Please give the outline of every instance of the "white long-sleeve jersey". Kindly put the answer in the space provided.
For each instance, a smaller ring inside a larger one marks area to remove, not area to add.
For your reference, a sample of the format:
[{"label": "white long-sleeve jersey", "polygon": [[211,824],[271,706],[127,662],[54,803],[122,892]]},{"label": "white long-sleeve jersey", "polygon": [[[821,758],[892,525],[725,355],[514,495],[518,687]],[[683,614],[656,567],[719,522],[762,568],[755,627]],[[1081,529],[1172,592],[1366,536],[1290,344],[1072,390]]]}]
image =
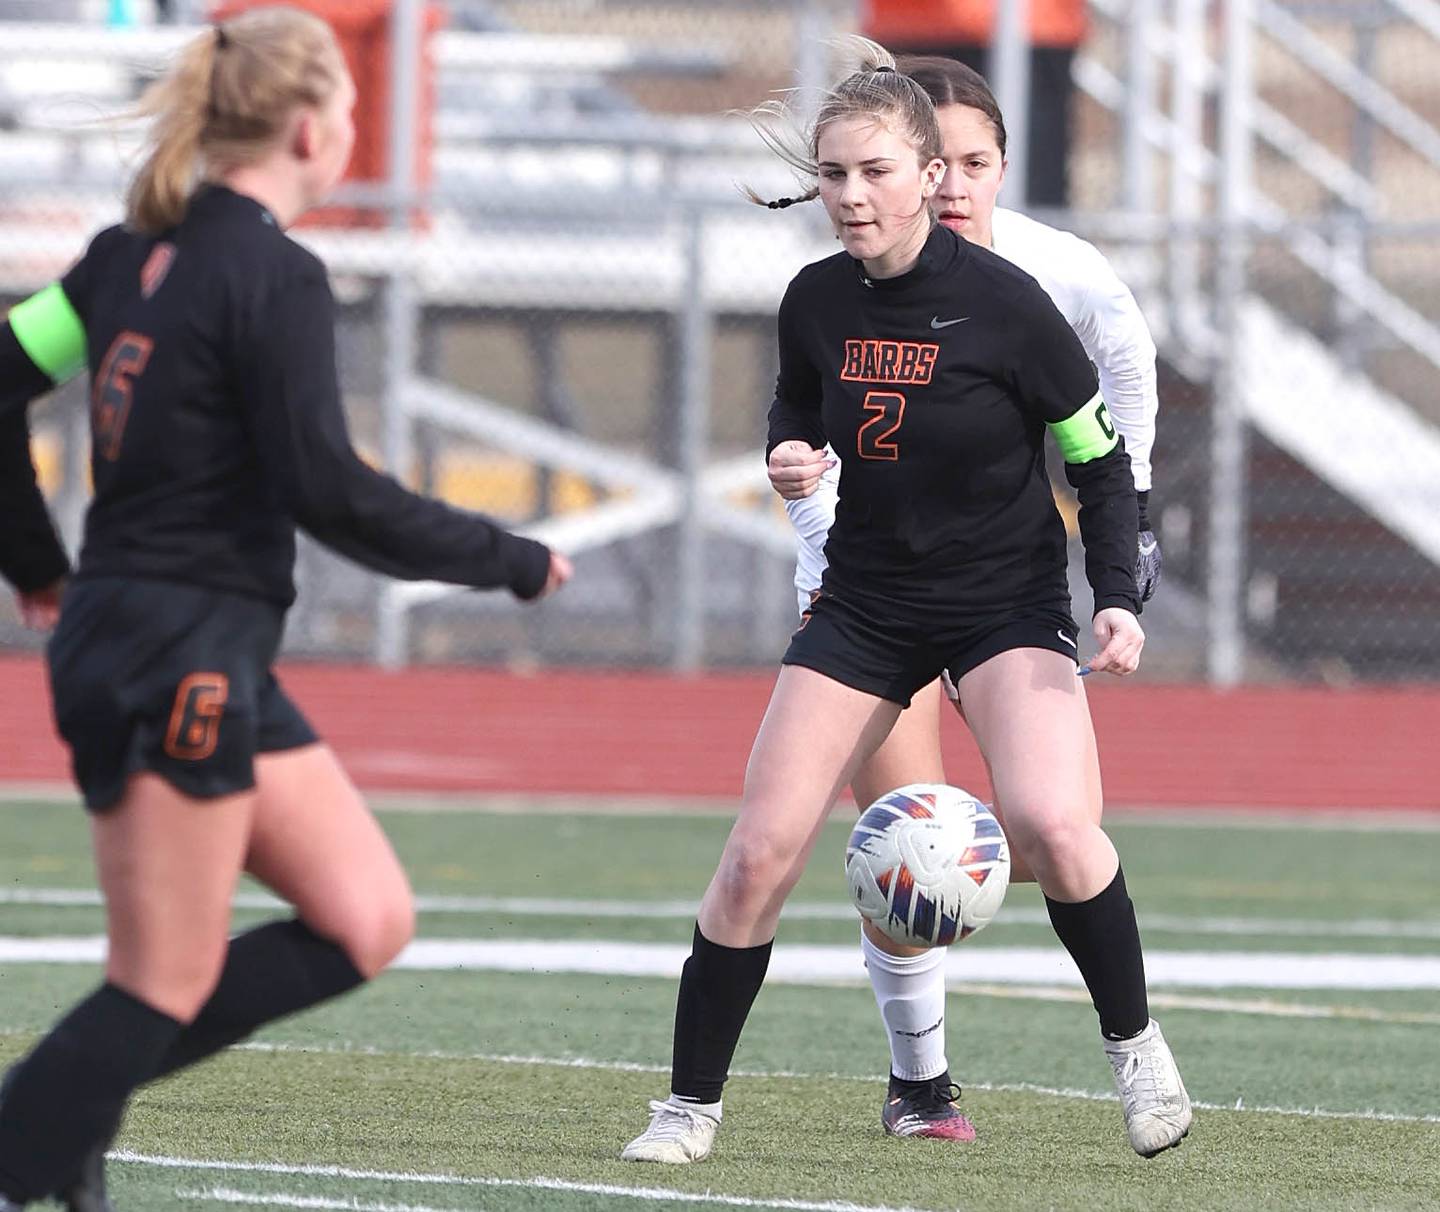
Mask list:
[{"label": "white long-sleeve jersey", "polygon": [[[1042,286],[1075,332],[1097,370],[1102,398],[1126,444],[1137,491],[1148,491],[1151,486],[1151,456],[1158,408],[1155,344],[1134,297],[1102,253],[1086,240],[1007,209],[995,208],[992,221],[993,251],[1023,269]],[[808,606],[812,592],[819,588],[826,565],[824,544],[835,514],[840,476],[839,463],[825,472],[813,495],[785,503],[797,537],[796,591],[801,612]]]}]

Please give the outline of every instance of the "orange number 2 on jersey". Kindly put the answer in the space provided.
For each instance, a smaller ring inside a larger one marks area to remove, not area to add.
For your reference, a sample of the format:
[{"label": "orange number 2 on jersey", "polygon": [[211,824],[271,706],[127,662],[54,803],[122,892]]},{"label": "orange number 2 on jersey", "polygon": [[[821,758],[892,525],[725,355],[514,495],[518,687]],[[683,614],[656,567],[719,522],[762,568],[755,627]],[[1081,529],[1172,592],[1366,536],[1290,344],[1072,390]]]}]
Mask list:
[{"label": "orange number 2 on jersey", "polygon": [[906,399],[901,393],[871,390],[867,393],[861,405],[865,410],[876,414],[862,424],[857,432],[857,448],[861,458],[895,461],[899,458],[898,443],[891,439],[903,422]]}]

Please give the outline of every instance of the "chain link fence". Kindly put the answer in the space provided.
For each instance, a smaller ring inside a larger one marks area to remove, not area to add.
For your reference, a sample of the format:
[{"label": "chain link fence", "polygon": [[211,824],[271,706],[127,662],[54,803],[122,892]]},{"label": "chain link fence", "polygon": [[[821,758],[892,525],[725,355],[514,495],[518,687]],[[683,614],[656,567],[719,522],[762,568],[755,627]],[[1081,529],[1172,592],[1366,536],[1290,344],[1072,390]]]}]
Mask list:
[{"label": "chain link fence", "polygon": [[[731,110],[827,76],[826,38],[858,28],[859,5],[837,1],[496,0],[451,3],[410,74],[368,84],[426,100],[408,141],[429,153],[351,186],[323,220],[296,233],[328,260],[341,306],[339,365],[356,442],[416,486],[552,540],[576,555],[576,582],[540,608],[428,586],[391,586],[307,544],[287,643],[292,654],[361,660],[702,667],[773,664],[794,621],[792,544],[783,514],[765,486],[760,452],[775,366],[774,309],[792,272],[835,248],[816,206],[770,214],[742,201],[736,183],[785,194],[794,184]],[[1224,138],[1230,43],[1219,9],[1200,0],[1102,0],[1076,68],[1072,214],[1052,217],[1096,240],[1136,290],[1163,351],[1155,498],[1168,572],[1147,613],[1147,669],[1164,677],[1355,679],[1440,677],[1440,408],[1430,387],[1440,360],[1440,226],[1436,225],[1440,56],[1430,0],[1360,5],[1247,3],[1254,87],[1246,93],[1243,154]],[[62,271],[94,226],[113,220],[136,131],[94,121],[123,107],[205,6],[168,5],[169,30],[147,3],[128,5],[132,29],[106,29],[113,4],[26,5],[0,3],[0,18],[14,22],[0,54],[0,291],[11,303]],[[74,384],[34,410],[37,462],[72,541],[86,494],[84,397]],[[0,605],[0,640],[26,639]],[[1242,161],[1249,175],[1239,197],[1227,184]],[[1077,612],[1089,600],[1077,574]]]},{"label": "chain link fence", "polygon": [[1433,679],[1440,674],[1440,413],[1433,387],[1440,354],[1440,9],[1429,3],[1332,0],[1243,0],[1225,7],[1198,1],[1093,0],[1093,35],[1075,74],[1081,88],[1077,222],[1112,253],[1143,304],[1161,349],[1162,408],[1156,450],[1156,498],[1168,580],[1153,614],[1188,606],[1191,642],[1170,640],[1218,682],[1271,677],[1330,681]]}]

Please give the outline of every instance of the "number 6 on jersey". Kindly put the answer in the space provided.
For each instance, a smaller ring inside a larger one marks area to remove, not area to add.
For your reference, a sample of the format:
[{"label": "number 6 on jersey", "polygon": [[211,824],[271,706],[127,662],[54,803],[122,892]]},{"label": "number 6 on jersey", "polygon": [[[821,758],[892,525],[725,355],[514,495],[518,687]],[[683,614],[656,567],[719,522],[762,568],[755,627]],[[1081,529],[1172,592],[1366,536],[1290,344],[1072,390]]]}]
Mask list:
[{"label": "number 6 on jersey", "polygon": [[149,337],[130,331],[123,331],[114,339],[94,379],[92,415],[94,447],[111,463],[118,458],[132,400],[132,380],[144,372],[153,348],[153,342]]}]

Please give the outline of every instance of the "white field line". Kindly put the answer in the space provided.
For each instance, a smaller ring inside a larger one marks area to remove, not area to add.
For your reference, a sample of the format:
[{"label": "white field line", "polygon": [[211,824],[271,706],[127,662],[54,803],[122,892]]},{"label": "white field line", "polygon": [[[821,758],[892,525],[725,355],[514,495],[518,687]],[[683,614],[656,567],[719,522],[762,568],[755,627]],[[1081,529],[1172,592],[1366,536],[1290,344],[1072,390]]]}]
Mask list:
[{"label": "white field line", "polygon": [[[880,1205],[862,1205],[850,1202],[773,1199],[675,1191],[659,1188],[634,1188],[605,1184],[588,1184],[548,1178],[521,1179],[476,1178],[464,1180],[466,1185],[580,1193],[651,1202],[658,1201],[762,1209],[802,1210],[806,1212],[923,1212],[918,1209],[903,1209]],[[463,1209],[442,1209],[417,1205],[370,1202],[356,1198],[338,1199],[287,1193],[260,1195],[219,1187],[176,1191],[177,1197],[225,1204],[300,1209],[335,1209],[341,1212],[467,1212]]]},{"label": "white field line", "polygon": [[[1230,917],[1191,917],[1182,915],[1144,914],[1139,921],[1143,930],[1198,935],[1440,940],[1440,921],[1363,919],[1334,921]],[[694,919],[700,902],[685,900],[652,901],[599,899],[419,895],[415,904],[421,915],[438,914],[555,918],[646,919]],[[104,900],[96,889],[14,888],[0,890],[0,905],[70,908],[101,908]],[[786,905],[782,917],[787,920],[850,921],[858,919],[853,907],[840,902],[797,902]],[[1004,910],[998,920],[1001,924],[1050,926],[1044,909],[1018,907]],[[235,896],[234,907],[246,910],[276,910],[285,903],[269,894],[246,892]]]},{"label": "white field line", "polygon": [[[605,817],[668,816],[733,819],[738,807],[738,797],[554,792],[516,794],[491,792],[410,792],[381,790],[367,793],[366,800],[378,811],[412,814]],[[1427,808],[1308,806],[1258,807],[1228,804],[1163,806],[1141,804],[1107,805],[1106,822],[1130,828],[1235,829],[1276,830],[1302,822],[1307,830],[1353,833],[1401,833],[1430,834],[1440,831],[1440,804]],[[0,782],[0,809],[38,801],[79,806],[74,785],[66,781]],[[834,819],[851,820],[856,810],[854,803],[842,802],[833,810]],[[428,772],[435,759],[420,754],[420,766]]]},{"label": "white field line", "polygon": [[[317,1045],[276,1042],[249,1042],[233,1046],[230,1051],[288,1055],[307,1055],[426,1060],[560,1068],[669,1076],[671,1067],[661,1064],[588,1058],[432,1050],[395,1050],[363,1045]],[[1419,1115],[1374,1110],[1347,1110],[1265,1104],[1245,1105],[1241,1098],[1230,1104],[1194,1100],[1194,1107],[1209,1110],[1326,1119],[1410,1123],[1440,1123],[1440,1115]],[[1079,1101],[1116,1102],[1118,1097],[1110,1092],[1046,1086],[1038,1083],[1015,1083],[966,1080],[963,1088],[977,1091],[1026,1094]],[[872,1075],[815,1071],[739,1069],[731,1069],[730,1078],[768,1080],[822,1080],[874,1084],[878,1079]],[[33,1031],[0,1030],[0,1036],[33,1036]]]},{"label": "white field line", "polygon": [[[547,1067],[670,1076],[669,1065],[575,1057],[551,1057],[495,1053],[470,1053],[431,1051],[397,1051],[367,1047],[317,1047],[276,1043],[249,1043],[236,1046],[235,1050],[288,1054],[310,1054],[471,1062],[538,1067]],[[1440,1124],[1440,1115],[1420,1115],[1374,1110],[1345,1110],[1264,1104],[1246,1105],[1241,1098],[1230,1104],[1195,1100],[1192,1106],[1207,1110],[1321,1119]],[[974,1091],[1028,1094],[1059,1099],[1113,1103],[1119,1100],[1113,1092],[1054,1087],[1028,1082],[1015,1083],[966,1080],[963,1088]],[[733,1069],[730,1076],[737,1079],[822,1080],[876,1084],[878,1077],[848,1073]]]},{"label": "white field line", "polygon": [[[577,795],[570,793],[417,793],[376,792],[365,796],[376,811],[416,814],[576,817],[642,817],[655,816],[734,820],[739,804],[738,797],[715,796]],[[1301,824],[1308,830],[1345,833],[1399,833],[1432,834],[1440,830],[1440,804],[1425,808],[1306,806],[1262,808],[1225,804],[1213,805],[1157,806],[1142,804],[1106,805],[1106,824],[1129,828],[1278,830]],[[831,820],[852,821],[859,811],[853,802],[840,802],[832,811]],[[60,798],[77,804],[73,789]],[[427,774],[435,759],[425,758]]]},{"label": "white field line", "polygon": [[[135,1153],[126,1149],[109,1152],[110,1161],[171,1169],[326,1178],[385,1183],[470,1188],[493,1188],[506,1187],[596,1194],[655,1202],[662,1201],[688,1202],[739,1207],[787,1209],[796,1212],[926,1212],[915,1208],[857,1204],[847,1201],[817,1201],[781,1198],[769,1199],[667,1190],[660,1188],[577,1182],[542,1176],[520,1179],[361,1169],[335,1165],[244,1162],[186,1158]],[[293,1205],[348,1208],[353,1204]]]},{"label": "white field line", "polygon": [[336,1199],[291,1193],[261,1194],[243,1192],[229,1188],[214,1187],[194,1189],[176,1189],[176,1197],[190,1203],[215,1203],[246,1206],[297,1209],[338,1209],[342,1212],[468,1212],[464,1209],[441,1209],[423,1205],[365,1201],[355,1198]]},{"label": "white field line", "polygon": [[[1150,1005],[1157,1008],[1313,1020],[1336,1020],[1431,1026],[1440,1026],[1440,1013],[1384,1010],[1366,1006],[1305,1004],[1262,998],[1211,997],[1167,993],[1151,990],[1148,995]],[[1041,986],[972,984],[968,982],[948,990],[949,995],[1089,1004],[1091,1000],[1087,990]]]},{"label": "white field line", "polygon": [[[1440,956],[1396,956],[1341,953],[1221,952],[1146,950],[1146,976],[1151,987],[1213,988],[1396,990],[1440,990]],[[422,971],[470,970],[541,974],[585,974],[676,978],[690,950],[686,945],[600,941],[425,939],[410,944],[392,967]],[[1069,956],[1059,947],[954,947],[946,957],[947,976],[957,982],[1079,987],[1084,983]],[[774,949],[767,979],[775,983],[806,984],[862,983],[866,980],[859,948],[847,945],[780,945]],[[104,937],[0,937],[0,963],[102,963],[105,955]]]},{"label": "white field line", "polygon": [[[1321,1005],[1260,998],[1210,997],[1150,990],[1148,1000],[1152,1007],[1206,1013],[1234,1014],[1288,1019],[1363,1022],[1416,1026],[1440,1026],[1440,1013],[1402,1010],[1389,1010],[1360,1005]],[[1085,989],[1038,985],[1002,985],[968,982],[948,990],[948,996],[1063,1003],[1088,1005],[1091,999]],[[0,1037],[33,1034],[0,1026]],[[240,1048],[267,1049],[271,1045],[247,1044]]]}]

